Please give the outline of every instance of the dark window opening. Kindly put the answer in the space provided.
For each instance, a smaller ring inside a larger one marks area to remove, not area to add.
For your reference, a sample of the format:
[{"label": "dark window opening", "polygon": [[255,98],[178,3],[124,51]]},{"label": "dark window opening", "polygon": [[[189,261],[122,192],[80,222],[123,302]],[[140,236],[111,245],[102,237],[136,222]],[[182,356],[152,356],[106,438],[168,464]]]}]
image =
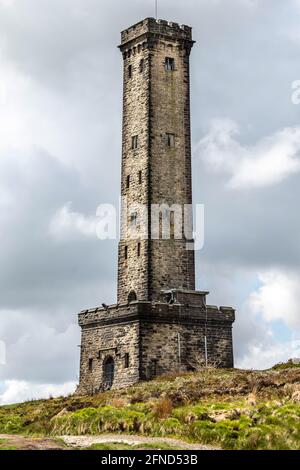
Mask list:
[{"label": "dark window opening", "polygon": [[104,362],[103,366],[104,384],[106,389],[110,389],[112,387],[114,379],[114,368],[115,370],[114,360],[112,357],[108,357]]},{"label": "dark window opening", "polygon": [[125,246],[124,255],[126,261],[128,258],[128,248],[129,247]]},{"label": "dark window opening", "polygon": [[155,377],[157,376],[157,366],[158,362],[155,358],[153,361],[152,359],[152,376]]},{"label": "dark window opening", "polygon": [[128,68],[128,78],[132,78],[132,65],[129,65]]},{"label": "dark window opening", "polygon": [[127,176],[126,184],[126,188],[129,189],[130,185],[130,175]]},{"label": "dark window opening", "polygon": [[159,239],[161,240],[163,237],[163,216],[161,212],[159,214]]},{"label": "dark window opening", "polygon": [[142,256],[141,255],[141,243],[138,243],[137,252],[138,257]]},{"label": "dark window opening", "polygon": [[92,372],[93,368],[93,360],[94,359],[90,358],[88,364],[89,372]]},{"label": "dark window opening", "polygon": [[167,133],[166,136],[166,142],[168,147],[170,148],[174,148],[175,146],[175,134],[169,133]]},{"label": "dark window opening", "polygon": [[129,303],[137,301],[137,296],[135,292],[136,291],[131,291],[128,296],[128,303]]},{"label": "dark window opening", "polygon": [[132,137],[132,149],[134,150],[138,148],[138,135],[136,135]]},{"label": "dark window opening", "polygon": [[175,215],[174,211],[171,211],[170,214],[170,238],[173,239],[175,238]]},{"label": "dark window opening", "polygon": [[168,71],[174,71],[175,69],[175,62],[174,58],[166,57],[165,62],[165,70]]},{"label": "dark window opening", "polygon": [[144,69],[144,64],[145,66],[144,59],[141,59],[139,66],[139,72],[142,73],[143,73]]},{"label": "dark window opening", "polygon": [[125,353],[124,367],[127,368],[129,368],[130,364],[130,362],[129,353]]},{"label": "dark window opening", "polygon": [[136,225],[137,223],[137,219],[138,215],[137,212],[135,212],[130,215],[130,219],[131,225]]},{"label": "dark window opening", "polygon": [[142,171],[139,171],[139,184],[142,184]]}]

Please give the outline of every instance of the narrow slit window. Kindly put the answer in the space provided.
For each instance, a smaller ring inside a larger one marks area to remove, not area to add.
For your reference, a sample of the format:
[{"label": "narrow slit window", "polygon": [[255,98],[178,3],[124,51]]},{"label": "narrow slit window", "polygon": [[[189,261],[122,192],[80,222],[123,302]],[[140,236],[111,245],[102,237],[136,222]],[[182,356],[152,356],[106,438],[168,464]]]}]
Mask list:
[{"label": "narrow slit window", "polygon": [[125,246],[124,253],[124,257],[126,261],[128,258],[128,246]]},{"label": "narrow slit window", "polygon": [[141,255],[141,243],[138,243],[137,252],[138,257],[142,256]]},{"label": "narrow slit window", "polygon": [[175,62],[174,58],[166,57],[165,62],[165,70],[168,71],[174,71],[175,69]]},{"label": "narrow slit window", "polygon": [[136,136],[132,136],[132,149],[134,150],[138,148],[138,135],[134,135]]},{"label": "narrow slit window", "polygon": [[129,368],[130,364],[130,358],[129,353],[125,353],[125,357],[124,364],[125,368]]},{"label": "narrow slit window", "polygon": [[158,362],[155,358],[153,361],[152,359],[152,371],[153,377],[156,377],[157,376]]},{"label": "narrow slit window", "polygon": [[132,213],[130,217],[131,225],[136,225],[137,223],[137,212],[133,212],[135,213]]},{"label": "narrow slit window", "polygon": [[141,59],[140,61],[139,68],[139,72],[142,73],[143,73],[145,64],[144,59]]},{"label": "narrow slit window", "polygon": [[132,70],[132,65],[129,65],[128,68],[128,78],[132,78],[132,74],[133,68]]},{"label": "narrow slit window", "polygon": [[93,368],[93,360],[94,359],[90,358],[88,364],[89,372],[92,372]]},{"label": "narrow slit window", "polygon": [[161,240],[163,237],[163,216],[161,211],[159,214],[159,228],[158,226],[159,234],[159,239]]},{"label": "narrow slit window", "polygon": [[130,185],[130,175],[128,175],[126,181],[126,188],[129,189]]},{"label": "narrow slit window", "polygon": [[170,148],[174,148],[175,146],[175,134],[171,133],[167,133],[166,136],[166,142],[168,147]]},{"label": "narrow slit window", "polygon": [[139,171],[139,184],[142,184],[142,171]]},{"label": "narrow slit window", "polygon": [[174,211],[171,211],[170,214],[170,238],[173,239],[175,238],[175,215]]}]

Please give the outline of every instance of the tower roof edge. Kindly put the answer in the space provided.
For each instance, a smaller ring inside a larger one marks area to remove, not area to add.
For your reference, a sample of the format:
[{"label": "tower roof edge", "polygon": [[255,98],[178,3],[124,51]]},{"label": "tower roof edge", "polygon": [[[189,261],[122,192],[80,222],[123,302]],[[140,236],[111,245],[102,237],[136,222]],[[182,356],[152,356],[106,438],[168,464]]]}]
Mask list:
[{"label": "tower roof edge", "polygon": [[192,27],[185,25],[180,25],[179,23],[166,21],[161,19],[155,20],[157,19],[149,17],[133,25],[126,29],[121,32],[121,43],[122,45],[146,33],[151,33],[168,37],[171,39],[179,39],[183,40],[192,41]]}]

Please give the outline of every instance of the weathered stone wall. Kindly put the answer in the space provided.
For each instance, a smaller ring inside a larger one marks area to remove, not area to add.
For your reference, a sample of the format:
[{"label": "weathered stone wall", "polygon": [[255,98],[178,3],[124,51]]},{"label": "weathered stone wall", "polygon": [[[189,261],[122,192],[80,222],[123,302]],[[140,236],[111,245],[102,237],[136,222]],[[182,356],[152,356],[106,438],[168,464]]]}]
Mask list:
[{"label": "weathered stone wall", "polygon": [[[190,134],[190,121],[189,64],[190,44],[187,48],[175,35],[172,41],[163,38],[157,41],[153,47],[151,94],[151,198],[152,204],[180,205],[183,209],[185,204],[192,204],[191,157]],[[160,296],[161,289],[181,288],[194,290],[195,286],[195,279],[194,252],[186,250],[186,242],[183,232],[181,240],[153,240],[151,244],[152,288],[152,301]],[[175,71],[165,71],[165,61],[166,57],[174,58]],[[175,148],[169,148],[166,144],[166,133],[175,134]]]},{"label": "weathered stone wall", "polygon": [[[113,357],[115,370],[114,373],[114,380],[112,388],[126,387],[135,383],[139,380],[139,322],[130,322],[113,325],[102,325],[100,322],[82,328],[81,354],[80,367],[80,384],[77,391],[78,394],[93,394],[99,391],[105,390],[104,364],[108,357]],[[129,354],[129,367],[125,367],[126,365],[125,354]],[[94,361],[91,371],[89,365],[90,358]]]},{"label": "weathered stone wall", "polygon": [[[234,309],[205,306],[205,293],[199,293],[195,296],[191,293],[180,292],[182,303],[173,303],[135,302],[129,305],[117,306],[112,306],[108,310],[98,309],[82,312],[79,316],[79,323],[82,329],[81,363],[80,370],[80,385],[76,393],[83,394],[91,394],[103,389],[104,385],[103,365],[107,357],[112,357],[115,362],[115,374],[113,388],[125,387],[141,380],[148,380],[160,375],[180,371],[197,370],[205,361],[205,335],[207,339],[207,358],[209,364],[220,367],[233,367],[232,332],[232,324],[235,318]],[[125,353],[129,354],[129,368],[125,367]],[[91,371],[89,365],[89,360],[93,358],[93,366]],[[193,304],[185,303],[193,299]]]},{"label": "weathered stone wall", "polygon": [[208,365],[230,368],[234,366],[233,357],[232,326],[235,316],[233,310],[228,308],[224,310],[209,307],[205,308],[180,305],[156,304],[153,308],[152,315],[145,319],[141,326],[141,347],[142,351],[141,362],[141,379],[147,380],[159,375],[180,371],[188,371],[197,370],[206,364],[206,356]]},{"label": "weathered stone wall", "polygon": [[[118,302],[126,302],[131,291],[136,292],[138,300],[154,300],[159,297],[161,289],[179,288],[195,289],[194,251],[186,251],[186,241],[183,232],[181,239],[151,240],[151,223],[151,204],[181,205],[183,210],[184,204],[192,204],[191,158],[190,113],[189,57],[192,44],[191,28],[173,23],[149,19],[143,21],[123,32],[121,48],[124,60],[123,142],[122,157],[122,196],[127,198],[127,205],[144,204],[148,211],[148,218],[146,226],[146,236],[132,240],[126,230],[119,247],[118,292]],[[165,71],[166,57],[174,58],[175,62],[175,71]],[[127,228],[131,225],[131,215],[122,210],[123,226]],[[175,148],[167,147],[166,133],[175,134]],[[138,135],[138,149],[132,149],[132,138]],[[138,226],[141,214],[137,205]]]},{"label": "weathered stone wall", "polygon": [[[149,89],[150,63],[149,50],[145,41],[140,41],[132,48],[123,51],[124,56],[123,87],[123,123],[122,156],[121,192],[122,198],[126,198],[126,205],[131,207],[138,213],[138,217],[142,217],[139,210],[133,208],[139,204],[148,207],[149,181],[148,165],[149,143]],[[132,239],[127,232],[131,222],[131,211],[122,210],[122,226],[125,230],[119,245],[118,284],[118,303],[126,302],[130,291],[135,291],[137,296],[141,300],[147,300],[149,276],[148,267],[148,241],[142,238]],[[132,136],[138,136],[138,149],[132,149]],[[140,256],[138,256],[138,246],[140,242]],[[143,59],[143,69],[139,68]],[[127,252],[127,259],[125,259],[125,248]],[[129,73],[129,67],[131,67],[131,77]],[[141,223],[137,219],[137,224]]]}]

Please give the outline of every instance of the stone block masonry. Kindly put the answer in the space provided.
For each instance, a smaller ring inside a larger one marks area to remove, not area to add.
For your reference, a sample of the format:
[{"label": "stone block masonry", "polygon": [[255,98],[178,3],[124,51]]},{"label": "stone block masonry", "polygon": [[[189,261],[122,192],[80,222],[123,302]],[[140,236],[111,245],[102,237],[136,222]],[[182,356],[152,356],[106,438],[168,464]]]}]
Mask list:
[{"label": "stone block masonry", "polygon": [[[163,374],[197,370],[204,365],[207,358],[207,365],[215,365],[219,367],[233,367],[232,324],[235,318],[235,313],[233,309],[224,307],[221,308],[206,306],[206,293],[196,292],[172,291],[173,303],[166,303],[162,297],[160,302],[135,301],[130,304],[110,306],[107,311],[102,308],[84,311],[79,314],[79,323],[82,329],[82,346],[81,353],[80,384],[76,393],[83,394],[91,394],[111,388],[127,387],[141,380],[149,380]],[[114,372],[113,383],[107,383],[105,375],[105,362],[110,356],[114,362]]]}]

